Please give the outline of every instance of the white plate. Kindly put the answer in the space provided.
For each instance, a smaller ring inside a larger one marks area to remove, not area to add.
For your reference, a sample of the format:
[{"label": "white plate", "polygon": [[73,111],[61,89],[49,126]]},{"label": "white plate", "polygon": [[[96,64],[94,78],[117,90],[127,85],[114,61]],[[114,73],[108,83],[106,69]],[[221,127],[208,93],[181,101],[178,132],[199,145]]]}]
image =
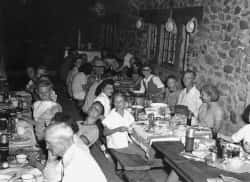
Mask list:
[{"label": "white plate", "polygon": [[132,105],[132,108],[135,109],[143,109],[143,106],[139,105]]},{"label": "white plate", "polygon": [[10,175],[0,174],[0,182],[6,182],[12,177]]},{"label": "white plate", "polygon": [[167,107],[168,105],[164,103],[153,103],[152,102],[151,107],[158,107],[156,108],[163,107]]}]

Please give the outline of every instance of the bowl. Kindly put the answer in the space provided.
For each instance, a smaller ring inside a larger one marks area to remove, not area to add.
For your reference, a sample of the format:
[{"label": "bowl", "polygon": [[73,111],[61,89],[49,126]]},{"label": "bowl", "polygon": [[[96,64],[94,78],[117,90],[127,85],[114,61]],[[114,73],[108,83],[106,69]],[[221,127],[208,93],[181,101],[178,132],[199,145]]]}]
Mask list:
[{"label": "bowl", "polygon": [[27,162],[27,155],[25,154],[19,154],[17,155],[16,156],[16,160],[17,162],[22,164],[23,163]]},{"label": "bowl", "polygon": [[3,182],[8,182],[12,176],[3,174],[1,174],[0,177],[0,181]]},{"label": "bowl", "polygon": [[21,177],[22,181],[25,182],[35,182],[36,180],[35,181],[35,176],[32,174],[23,174]]},{"label": "bowl", "polygon": [[158,108],[162,107],[166,107],[169,106],[165,103],[151,103],[151,107]]},{"label": "bowl", "polygon": [[228,167],[233,170],[238,170],[243,164],[243,162],[240,158],[236,157],[234,158],[228,159]]}]

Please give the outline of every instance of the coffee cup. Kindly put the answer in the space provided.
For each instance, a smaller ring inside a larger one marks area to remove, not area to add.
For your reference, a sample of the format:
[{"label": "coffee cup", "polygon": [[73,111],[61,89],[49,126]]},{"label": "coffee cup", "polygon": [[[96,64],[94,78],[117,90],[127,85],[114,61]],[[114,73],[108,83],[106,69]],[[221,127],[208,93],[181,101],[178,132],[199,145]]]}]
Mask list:
[{"label": "coffee cup", "polygon": [[20,135],[24,135],[25,131],[24,127],[20,126],[17,126],[17,134]]},{"label": "coffee cup", "polygon": [[36,182],[35,176],[31,174],[24,174],[21,176],[22,182]]},{"label": "coffee cup", "polygon": [[16,156],[16,161],[21,164],[25,163],[26,161],[27,163],[27,155],[25,154],[19,154],[17,155]]}]

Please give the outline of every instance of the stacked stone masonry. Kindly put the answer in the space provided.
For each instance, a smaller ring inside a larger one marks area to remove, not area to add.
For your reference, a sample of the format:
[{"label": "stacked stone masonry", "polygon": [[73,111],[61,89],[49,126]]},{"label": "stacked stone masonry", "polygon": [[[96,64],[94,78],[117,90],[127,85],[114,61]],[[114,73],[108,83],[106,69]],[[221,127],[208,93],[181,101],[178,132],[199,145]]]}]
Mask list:
[{"label": "stacked stone masonry", "polygon": [[[218,87],[221,93],[220,103],[226,111],[225,128],[229,133],[238,129],[242,123],[239,118],[243,110],[250,102],[250,24],[250,0],[174,0],[174,7],[183,7],[204,6],[202,20],[199,24],[197,33],[191,36],[189,50],[195,52],[190,54],[190,68],[196,70],[198,75],[197,80],[197,84],[200,88],[205,83],[211,82]],[[132,11],[136,9],[149,9],[154,8],[163,9],[169,7],[169,0],[129,0],[129,7]],[[143,57],[146,57],[146,45],[145,40],[146,32],[142,31],[137,33],[135,47],[136,53]],[[231,118],[234,122],[229,122]]]}]

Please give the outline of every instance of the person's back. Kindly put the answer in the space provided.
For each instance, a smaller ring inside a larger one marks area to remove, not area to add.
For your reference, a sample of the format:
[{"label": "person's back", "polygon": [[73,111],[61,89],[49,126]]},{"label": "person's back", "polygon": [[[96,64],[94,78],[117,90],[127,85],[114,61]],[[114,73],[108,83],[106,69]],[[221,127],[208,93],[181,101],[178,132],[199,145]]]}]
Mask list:
[{"label": "person's back", "polygon": [[91,155],[90,153],[85,151],[81,148],[80,147],[73,144],[64,155],[63,157],[64,169],[64,176],[62,182],[72,182],[70,181],[79,182],[85,181],[102,182],[107,182],[106,178],[97,163]]}]

